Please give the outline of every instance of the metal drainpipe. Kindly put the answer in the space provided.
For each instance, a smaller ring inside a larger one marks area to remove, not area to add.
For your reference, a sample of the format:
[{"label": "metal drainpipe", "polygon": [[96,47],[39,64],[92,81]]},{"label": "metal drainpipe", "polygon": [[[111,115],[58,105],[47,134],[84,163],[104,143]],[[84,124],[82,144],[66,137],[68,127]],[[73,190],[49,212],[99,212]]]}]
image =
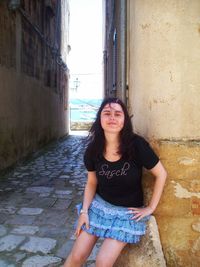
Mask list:
[{"label": "metal drainpipe", "polygon": [[126,80],[127,64],[126,60],[127,48],[127,1],[125,0],[120,0],[120,11],[121,15],[120,24],[120,46],[121,68],[121,98],[126,105],[127,103],[126,84]]}]

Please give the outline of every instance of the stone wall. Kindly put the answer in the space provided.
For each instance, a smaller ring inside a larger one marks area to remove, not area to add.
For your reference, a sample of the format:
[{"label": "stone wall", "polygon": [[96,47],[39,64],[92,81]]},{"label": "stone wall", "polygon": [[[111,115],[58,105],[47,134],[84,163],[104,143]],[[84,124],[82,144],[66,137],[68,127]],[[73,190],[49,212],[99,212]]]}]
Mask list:
[{"label": "stone wall", "polygon": [[0,1],[0,27],[1,31],[0,40],[0,141],[0,169],[3,169],[11,165],[21,158],[36,150],[51,140],[58,138],[68,133],[67,119],[68,72],[67,66],[62,60],[61,56],[62,52],[61,45],[61,16],[62,2],[56,3],[56,1],[14,1],[22,3],[15,9],[11,10],[9,5],[10,1]]},{"label": "stone wall", "polygon": [[[199,165],[200,157],[200,142],[190,141],[169,141],[165,140],[161,141],[156,140],[152,144],[168,172],[168,176],[163,195],[157,209],[154,214],[158,224],[163,251],[167,262],[167,266],[184,266],[198,266],[200,262],[200,257],[199,253],[200,249],[200,222],[199,218],[200,212],[200,188],[199,173],[200,169]],[[154,180],[154,178],[146,172],[143,179],[145,191],[146,203],[150,198]]]},{"label": "stone wall", "polygon": [[166,267],[166,262],[163,254],[162,247],[160,242],[160,238],[158,230],[158,227],[154,216],[151,216],[149,222],[148,220],[147,226],[146,235],[142,237],[141,241],[137,244],[129,244],[124,248],[122,252],[114,266],[117,267],[125,267],[131,266],[138,267],[142,266],[143,267]]},{"label": "stone wall", "polygon": [[[199,53],[200,49],[199,18],[200,2],[196,0],[189,1],[169,0],[161,1],[135,0],[128,2],[128,70],[129,102],[130,114],[133,114],[133,124],[136,132],[149,139],[167,170],[168,176],[162,199],[155,213],[167,266],[195,267],[200,266],[200,182],[199,178],[200,146],[200,111],[199,107],[200,97],[199,89],[200,79],[199,73],[200,67]],[[150,175],[146,173],[144,179],[146,198],[150,198],[153,179]]]},{"label": "stone wall", "polygon": [[73,131],[89,131],[93,123],[94,122],[72,122],[71,120],[70,125],[70,130]]}]

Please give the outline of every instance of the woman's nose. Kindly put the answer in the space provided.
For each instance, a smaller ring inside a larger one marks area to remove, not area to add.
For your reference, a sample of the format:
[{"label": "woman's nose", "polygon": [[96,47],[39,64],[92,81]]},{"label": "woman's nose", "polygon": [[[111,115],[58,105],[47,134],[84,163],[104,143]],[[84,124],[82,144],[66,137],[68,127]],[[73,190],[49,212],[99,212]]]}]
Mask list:
[{"label": "woman's nose", "polygon": [[110,119],[113,120],[115,118],[114,114],[111,113],[110,115]]}]

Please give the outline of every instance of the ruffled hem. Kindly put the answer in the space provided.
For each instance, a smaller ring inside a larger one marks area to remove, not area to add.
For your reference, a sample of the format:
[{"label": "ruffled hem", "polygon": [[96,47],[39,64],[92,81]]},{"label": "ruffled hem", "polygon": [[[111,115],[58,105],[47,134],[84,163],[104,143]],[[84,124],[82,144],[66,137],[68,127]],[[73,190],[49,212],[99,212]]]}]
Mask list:
[{"label": "ruffled hem", "polygon": [[102,238],[109,238],[121,241],[127,243],[134,243],[134,244],[139,242],[141,237],[140,235],[136,235],[130,236],[129,234],[121,232],[123,231],[112,230],[106,230],[95,227],[92,225],[91,224],[89,230],[88,228],[87,230],[85,226],[82,227],[82,230],[86,231],[88,233],[96,236]]},{"label": "ruffled hem", "polygon": [[[99,237],[108,238],[112,238],[123,242],[130,243],[136,243],[140,241],[141,236],[145,234],[146,228],[146,221],[149,220],[150,216],[145,217],[144,219],[137,222],[135,220],[131,219],[132,215],[128,213],[128,208],[115,206],[103,200],[100,196],[96,195],[89,208],[88,212],[90,224],[89,230],[83,224],[82,230]],[[79,214],[82,207],[81,203],[76,206]]]}]

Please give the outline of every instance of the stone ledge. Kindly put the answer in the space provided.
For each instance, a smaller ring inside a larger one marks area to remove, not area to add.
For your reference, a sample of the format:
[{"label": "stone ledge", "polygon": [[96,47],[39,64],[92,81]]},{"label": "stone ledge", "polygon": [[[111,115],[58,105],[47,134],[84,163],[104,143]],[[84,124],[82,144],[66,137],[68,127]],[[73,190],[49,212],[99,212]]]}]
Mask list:
[{"label": "stone ledge", "polygon": [[122,252],[119,258],[114,266],[117,267],[133,267],[131,266],[138,267],[150,267],[148,266],[157,267],[166,267],[166,264],[161,244],[157,225],[156,220],[154,216],[151,216],[147,227],[147,231],[146,235],[142,238],[141,242],[137,245],[127,245],[123,251]]},{"label": "stone ledge", "polygon": [[91,127],[93,123],[94,122],[70,122],[70,130],[73,131],[86,131],[84,130],[88,131]]}]

